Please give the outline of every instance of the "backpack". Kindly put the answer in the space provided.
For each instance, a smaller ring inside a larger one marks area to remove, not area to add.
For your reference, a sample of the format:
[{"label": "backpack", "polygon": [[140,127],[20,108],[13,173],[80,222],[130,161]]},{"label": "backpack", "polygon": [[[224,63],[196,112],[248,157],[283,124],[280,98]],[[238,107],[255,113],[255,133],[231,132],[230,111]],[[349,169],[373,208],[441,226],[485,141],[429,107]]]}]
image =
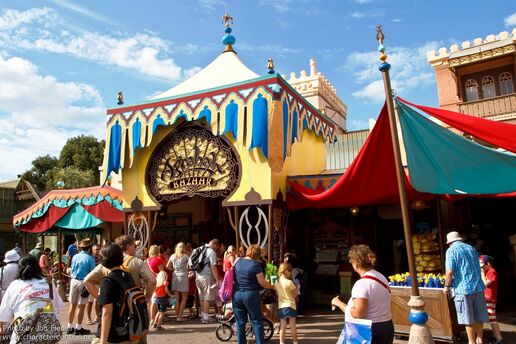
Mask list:
[{"label": "backpack", "polygon": [[[235,264],[227,271],[226,272],[223,279],[222,284],[218,292],[219,297],[223,303],[227,303],[231,301],[233,293],[235,277],[235,268],[236,262],[235,260]],[[238,261],[239,257],[237,260]]]},{"label": "backpack", "polygon": [[[149,331],[149,317],[145,295],[140,288],[136,286],[132,277],[125,279],[121,277],[113,271],[105,278],[109,278],[121,287],[121,297],[118,305],[119,312],[118,316],[113,315],[112,331],[110,329],[110,335],[115,331],[118,338],[108,338],[109,341],[122,340],[136,341],[141,339],[146,336]],[[122,270],[124,275],[130,276],[128,273]]]},{"label": "backpack", "polygon": [[202,271],[204,268],[206,264],[204,261],[207,249],[207,246],[203,246],[197,248],[193,250],[191,255],[190,258],[190,264],[192,269],[198,272]]}]

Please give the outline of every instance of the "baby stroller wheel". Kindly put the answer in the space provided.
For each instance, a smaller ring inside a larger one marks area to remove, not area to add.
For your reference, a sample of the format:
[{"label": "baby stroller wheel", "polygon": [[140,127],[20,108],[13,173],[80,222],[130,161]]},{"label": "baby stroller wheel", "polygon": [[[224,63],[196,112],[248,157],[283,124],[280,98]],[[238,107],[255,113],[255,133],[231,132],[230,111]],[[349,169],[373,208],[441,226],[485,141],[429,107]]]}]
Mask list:
[{"label": "baby stroller wheel", "polygon": [[216,337],[221,341],[229,341],[232,337],[232,331],[231,326],[230,326],[226,324],[220,324],[216,329]]},{"label": "baby stroller wheel", "polygon": [[274,325],[272,321],[266,318],[263,319],[264,338],[265,341],[269,341],[272,337],[274,333]]}]

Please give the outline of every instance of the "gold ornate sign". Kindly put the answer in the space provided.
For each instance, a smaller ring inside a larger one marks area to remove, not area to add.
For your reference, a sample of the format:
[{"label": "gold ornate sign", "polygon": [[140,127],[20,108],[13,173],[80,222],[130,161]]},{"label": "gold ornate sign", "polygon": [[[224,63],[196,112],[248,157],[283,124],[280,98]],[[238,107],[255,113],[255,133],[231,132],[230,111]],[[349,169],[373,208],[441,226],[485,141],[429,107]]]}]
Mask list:
[{"label": "gold ornate sign", "polygon": [[185,126],[181,132],[181,129],[170,134],[157,149],[152,158],[147,172],[149,189],[158,201],[170,201],[179,199],[186,196],[191,197],[198,195],[206,197],[227,197],[234,189],[238,182],[239,166],[235,155],[231,147],[223,138],[215,136],[203,128],[194,126]]}]

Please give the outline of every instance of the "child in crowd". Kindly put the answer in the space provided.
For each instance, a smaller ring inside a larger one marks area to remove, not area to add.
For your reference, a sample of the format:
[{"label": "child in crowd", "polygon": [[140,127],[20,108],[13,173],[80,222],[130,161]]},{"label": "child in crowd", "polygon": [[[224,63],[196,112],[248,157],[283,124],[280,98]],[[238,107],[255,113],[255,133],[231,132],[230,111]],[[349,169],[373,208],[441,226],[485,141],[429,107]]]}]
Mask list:
[{"label": "child in crowd", "polygon": [[155,317],[152,326],[159,330],[165,329],[161,326],[167,306],[169,303],[169,297],[172,297],[174,295],[169,291],[168,284],[168,274],[164,271],[160,271],[156,278],[156,287],[154,293],[154,297],[158,310],[158,312]]},{"label": "child in crowd", "polygon": [[287,322],[290,328],[292,339],[294,344],[298,342],[297,334],[296,319],[297,315],[296,310],[296,299],[298,294],[298,290],[291,279],[291,274],[293,269],[291,265],[287,263],[284,263],[280,265],[278,273],[280,277],[274,286],[278,296],[278,303],[280,323],[280,344],[285,344]]},{"label": "child in crowd", "polygon": [[479,257],[480,262],[481,270],[482,268],[481,275],[482,279],[486,287],[484,292],[487,305],[488,314],[490,323],[492,328],[495,339],[495,344],[502,344],[503,340],[497,320],[496,315],[497,292],[497,288],[498,282],[497,273],[493,267],[492,268],[493,258],[484,254]]}]

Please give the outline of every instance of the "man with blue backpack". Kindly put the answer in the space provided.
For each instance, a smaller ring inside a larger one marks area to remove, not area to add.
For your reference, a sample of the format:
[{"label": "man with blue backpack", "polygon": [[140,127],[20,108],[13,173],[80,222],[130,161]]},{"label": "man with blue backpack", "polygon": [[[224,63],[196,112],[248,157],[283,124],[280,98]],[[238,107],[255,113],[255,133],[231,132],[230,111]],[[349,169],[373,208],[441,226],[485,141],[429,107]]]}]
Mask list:
[{"label": "man with blue backpack", "polygon": [[206,323],[215,322],[216,320],[209,317],[209,311],[211,302],[215,301],[216,297],[216,287],[221,283],[221,277],[218,272],[217,265],[217,252],[220,248],[220,241],[217,239],[213,239],[207,244],[199,247],[192,251],[189,261],[189,266],[196,274],[196,284],[199,294],[199,299],[201,303],[201,322]]}]

